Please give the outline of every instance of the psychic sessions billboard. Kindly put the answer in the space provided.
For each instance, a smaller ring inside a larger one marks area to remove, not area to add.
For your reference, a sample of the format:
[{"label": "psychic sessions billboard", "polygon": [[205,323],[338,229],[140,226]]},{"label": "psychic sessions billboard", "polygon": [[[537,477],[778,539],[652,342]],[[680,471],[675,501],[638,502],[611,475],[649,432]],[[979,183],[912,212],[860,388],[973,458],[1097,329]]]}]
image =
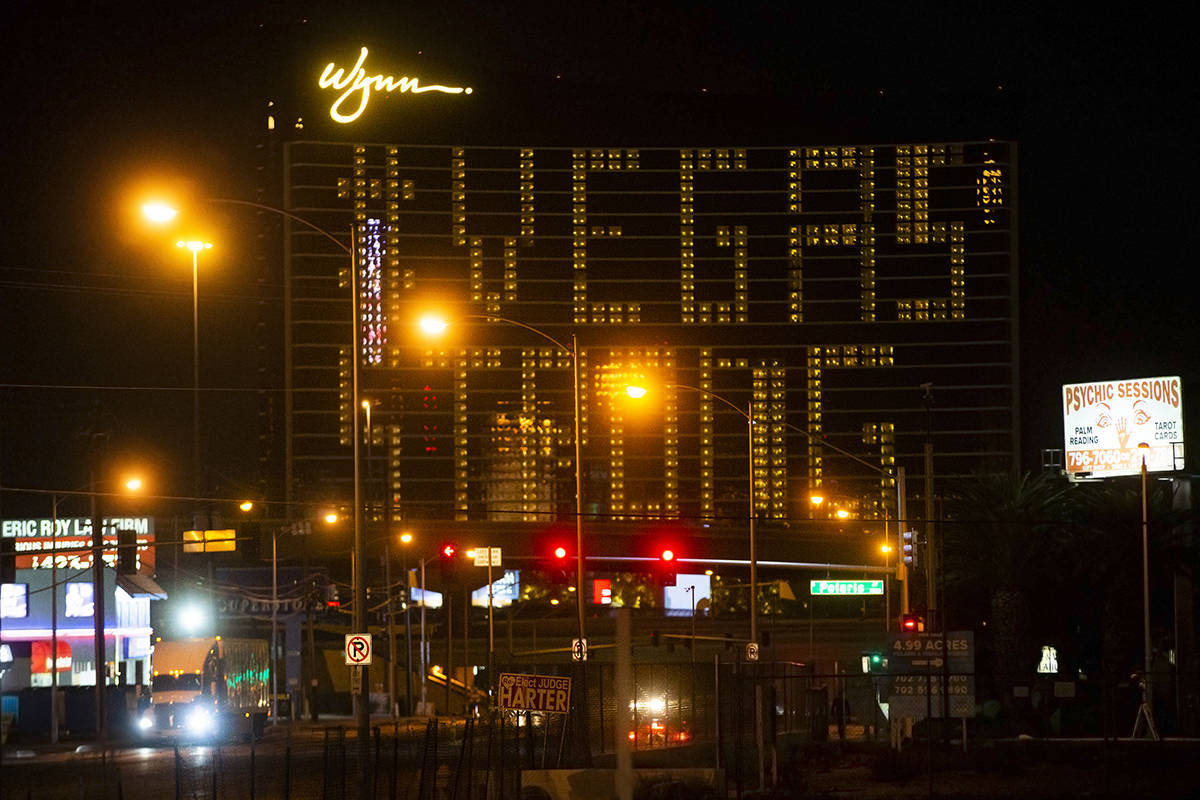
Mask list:
[{"label": "psychic sessions billboard", "polygon": [[1062,397],[1064,418],[1065,465],[1067,472],[1074,477],[1100,478],[1140,474],[1143,455],[1149,472],[1177,471],[1184,467],[1182,403],[1182,382],[1179,376],[1169,376],[1063,385]]}]

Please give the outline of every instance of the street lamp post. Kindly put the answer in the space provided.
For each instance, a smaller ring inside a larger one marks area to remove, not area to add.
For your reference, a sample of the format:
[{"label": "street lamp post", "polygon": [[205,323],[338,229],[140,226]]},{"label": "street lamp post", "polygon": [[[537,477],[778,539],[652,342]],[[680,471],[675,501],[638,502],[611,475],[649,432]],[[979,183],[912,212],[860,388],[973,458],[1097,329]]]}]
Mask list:
[{"label": "street lamp post", "polygon": [[[748,443],[748,498],[749,502],[748,517],[749,556],[750,576],[750,642],[754,644],[758,643],[757,604],[757,595],[758,591],[755,522],[754,440],[753,401],[749,402],[746,411],[721,395],[700,387],[676,383],[666,383],[664,387],[688,390],[708,396],[726,405],[745,419],[747,423]],[[626,393],[637,400],[644,397],[647,391],[646,387],[630,385],[626,387]]]},{"label": "street lamp post", "polygon": [[[411,590],[410,574],[408,570],[407,545],[411,543],[413,537],[411,533],[406,532],[400,535],[400,541],[405,546],[401,548],[402,558],[402,567],[404,575],[405,595],[404,605],[406,649],[405,676],[405,707],[406,715],[411,715],[413,711],[412,705],[412,678],[411,674],[412,658],[412,643],[410,618]],[[389,590],[389,620],[391,611],[390,590]]]},{"label": "street lamp post", "polygon": [[[350,264],[352,362],[351,377],[353,423],[352,427],[353,443],[352,454],[353,464],[354,544],[353,574],[354,592],[353,624],[355,633],[366,633],[366,619],[365,548],[361,486],[361,451],[362,423],[360,415],[359,372],[358,285],[355,230],[350,226]],[[360,796],[366,796],[370,785],[369,747],[370,723],[370,685],[369,666],[359,666],[360,674],[360,690],[355,707],[358,744]]]},{"label": "street lamp post", "polygon": [[[585,618],[583,529],[581,423],[581,392],[579,347],[576,334],[572,333],[570,346],[558,339],[535,327],[519,321],[494,315],[462,315],[459,319],[504,323],[525,329],[547,340],[571,357],[573,370],[573,414],[576,556],[576,588],[578,637],[581,643],[586,643]],[[420,319],[420,327],[426,334],[437,335],[445,331],[450,323],[439,317],[430,315]]]},{"label": "street lamp post", "polygon": [[[301,224],[330,240],[350,258],[352,365],[353,450],[354,538],[353,563],[354,603],[353,624],[356,632],[365,632],[366,610],[365,566],[360,483],[360,456],[361,424],[359,416],[359,379],[358,284],[355,227],[350,225],[350,247],[328,231],[297,215],[281,208],[253,202],[221,198],[208,198],[206,202],[249,207],[281,216]],[[364,695],[355,706],[355,713],[358,743],[360,795],[366,796],[370,783],[369,744],[369,667],[360,666]],[[178,212],[164,202],[150,202],[142,206],[143,214],[153,222],[164,223],[173,220]],[[184,242],[177,245],[193,251],[194,323],[198,323],[195,298],[197,255],[200,250],[210,248],[211,244],[203,242]],[[196,420],[198,420],[198,365],[194,373],[196,385]],[[199,436],[196,432],[195,452],[199,452]]]},{"label": "street lamp post", "polygon": [[212,243],[200,240],[176,241],[176,246],[191,251],[192,265],[193,357],[193,501],[195,505],[193,511],[193,523],[195,531],[203,528],[200,516],[198,503],[202,492],[201,475],[200,412],[199,345],[198,288],[198,256],[201,251],[211,249]]},{"label": "street lamp post", "polygon": [[52,598],[51,629],[51,679],[50,702],[50,738],[51,744],[57,744],[59,737],[57,707],[58,673],[58,642],[57,629],[58,613],[57,544],[58,534],[57,529],[58,495],[52,495],[52,521],[51,534],[52,538],[51,551],[52,572],[51,593]]},{"label": "street lamp post", "polygon": [[[755,522],[754,435],[753,400],[749,400],[746,411],[724,397],[710,390],[695,386],[668,382],[665,387],[683,389],[703,394],[724,404],[742,416],[747,421],[748,461],[748,523],[750,586],[749,608],[750,616],[750,644],[754,646],[754,658],[757,658],[758,630],[757,608],[758,586]],[[763,788],[765,777],[764,731],[762,707],[762,686],[755,680],[755,699],[754,710],[756,751],[758,755],[758,770],[759,786]],[[646,387],[628,386],[625,391],[632,397],[639,398],[645,395]],[[746,655],[750,654],[749,648]]]}]

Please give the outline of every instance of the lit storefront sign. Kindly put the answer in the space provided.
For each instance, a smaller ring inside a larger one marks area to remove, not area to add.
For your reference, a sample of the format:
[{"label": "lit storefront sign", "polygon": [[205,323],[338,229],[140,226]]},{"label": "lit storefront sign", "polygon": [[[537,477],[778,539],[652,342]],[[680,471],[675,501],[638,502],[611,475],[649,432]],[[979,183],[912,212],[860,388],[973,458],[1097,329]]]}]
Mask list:
[{"label": "lit storefront sign", "polygon": [[[15,539],[16,569],[52,569],[52,559],[57,560],[57,569],[90,569],[92,560],[92,520],[85,517],[18,519],[0,521],[0,536]],[[132,530],[137,535],[139,571],[153,574],[155,561],[153,520],[147,517],[105,518],[103,522],[103,559],[108,566],[115,567],[117,562],[118,530]]]},{"label": "lit storefront sign", "polygon": [[[418,78],[386,76],[382,74],[367,76],[364,64],[369,50],[363,46],[355,66],[348,72],[331,62],[326,65],[318,81],[319,88],[342,92],[330,107],[330,116],[336,122],[345,124],[358,119],[367,108],[371,91],[389,93],[394,92],[418,94],[432,91],[450,94],[472,94],[471,87],[453,87],[441,85],[420,86]],[[357,107],[349,111],[343,106],[357,96]]]}]

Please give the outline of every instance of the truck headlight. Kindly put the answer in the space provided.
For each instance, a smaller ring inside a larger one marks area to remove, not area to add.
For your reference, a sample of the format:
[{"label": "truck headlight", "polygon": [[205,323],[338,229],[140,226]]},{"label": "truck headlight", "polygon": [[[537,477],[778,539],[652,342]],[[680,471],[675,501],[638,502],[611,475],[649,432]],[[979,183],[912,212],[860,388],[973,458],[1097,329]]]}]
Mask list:
[{"label": "truck headlight", "polygon": [[142,731],[149,731],[153,726],[153,720],[149,714],[147,714],[140,717],[137,722],[138,729]]},{"label": "truck headlight", "polygon": [[210,711],[205,708],[197,708],[192,710],[188,718],[187,724],[190,731],[199,735],[210,734],[215,728],[215,721]]}]

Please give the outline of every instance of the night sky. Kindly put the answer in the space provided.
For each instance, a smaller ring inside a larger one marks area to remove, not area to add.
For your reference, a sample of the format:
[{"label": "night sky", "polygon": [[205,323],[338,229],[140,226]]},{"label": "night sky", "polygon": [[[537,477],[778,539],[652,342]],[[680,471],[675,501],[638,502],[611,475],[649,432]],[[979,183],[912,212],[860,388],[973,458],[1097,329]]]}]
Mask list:
[{"label": "night sky", "polygon": [[[825,4],[617,2],[528,3],[209,3],[193,10],[144,14],[140,3],[11,3],[1,28],[5,109],[1,126],[5,210],[0,272],[0,480],[5,486],[74,489],[87,481],[86,449],[77,434],[97,400],[112,413],[114,456],[135,458],[154,475],[157,494],[189,494],[191,453],[191,261],[166,239],[135,227],[131,213],[135,187],[153,175],[209,196],[251,197],[255,138],[270,84],[288,69],[288,41],[373,41],[473,83],[493,135],[534,131],[544,144],[840,143],[1001,138],[1019,141],[1023,465],[1036,470],[1040,447],[1061,447],[1060,383],[1180,373],[1185,382],[1185,425],[1195,427],[1199,383],[1195,288],[1195,56],[1182,22],[1154,8],[1118,18],[1055,10],[1014,14],[1012,4]],[[237,255],[253,238],[252,223],[229,216],[216,219],[220,247],[202,261],[200,333],[206,450],[223,493],[249,491],[256,477],[257,431],[253,348],[256,292]],[[45,499],[7,492],[0,496],[1,514],[44,513]],[[454,143],[434,127],[414,126],[391,141]]]}]

